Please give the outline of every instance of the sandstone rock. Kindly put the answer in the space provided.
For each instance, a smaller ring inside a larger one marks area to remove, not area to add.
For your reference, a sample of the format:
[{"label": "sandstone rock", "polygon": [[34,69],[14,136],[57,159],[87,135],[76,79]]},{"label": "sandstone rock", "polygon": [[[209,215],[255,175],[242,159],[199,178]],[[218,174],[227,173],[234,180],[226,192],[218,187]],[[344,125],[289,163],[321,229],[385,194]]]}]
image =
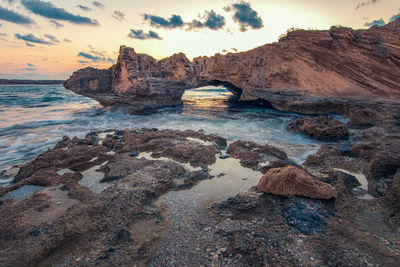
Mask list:
[{"label": "sandstone rock", "polygon": [[288,159],[286,153],[274,147],[267,145],[260,145],[253,142],[247,141],[239,141],[232,142],[227,149],[227,153],[233,158],[239,159],[242,166],[250,168],[261,171],[264,173],[268,170],[272,168],[282,167],[290,165],[295,165],[295,163]]},{"label": "sandstone rock", "polygon": [[384,177],[388,175],[393,175],[400,166],[400,141],[397,139],[391,139],[386,136],[382,136],[381,138],[376,140],[376,142],[364,142],[353,145],[350,151],[355,155],[365,159],[369,161],[368,167],[369,171],[375,178],[379,178]]},{"label": "sandstone rock", "polygon": [[270,169],[260,180],[257,186],[257,189],[264,192],[288,197],[299,196],[321,199],[337,198],[337,193],[335,189],[326,183],[318,181],[311,177],[306,171],[293,166],[286,166],[288,167]]},{"label": "sandstone rock", "polygon": [[216,84],[224,85],[235,94],[241,95],[241,100],[245,101],[261,99],[266,101],[276,109],[303,112],[346,112],[342,105],[349,99],[364,100],[398,100],[400,96],[400,42],[398,36],[400,25],[400,18],[383,27],[373,27],[367,30],[354,30],[347,28],[333,27],[329,30],[315,31],[302,30],[291,32],[277,43],[267,44],[246,52],[237,53],[217,54],[211,57],[198,57],[190,61],[181,53],[158,61],[150,56],[136,53],[134,49],[121,46],[120,53],[116,64],[106,71],[88,68],[75,72],[63,86],[79,94],[94,98],[104,105],[128,104],[138,109],[179,104],[185,88]]},{"label": "sandstone rock", "polygon": [[316,118],[311,118],[307,119],[301,118],[296,119],[287,125],[287,130],[299,132],[307,135],[311,137],[319,140],[330,141],[344,140],[349,138],[349,132],[346,126],[342,123],[328,116],[320,116]]}]

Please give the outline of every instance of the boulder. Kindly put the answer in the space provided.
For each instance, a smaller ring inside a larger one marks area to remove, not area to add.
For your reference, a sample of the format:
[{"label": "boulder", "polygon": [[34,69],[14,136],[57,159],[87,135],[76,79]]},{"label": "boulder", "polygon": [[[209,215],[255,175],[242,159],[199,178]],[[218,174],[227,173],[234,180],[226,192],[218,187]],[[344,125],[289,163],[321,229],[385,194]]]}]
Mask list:
[{"label": "boulder", "polygon": [[298,196],[320,199],[327,199],[336,198],[338,194],[333,187],[326,183],[316,180],[304,170],[294,166],[286,166],[288,167],[270,169],[260,180],[257,186],[257,189],[263,192],[287,197]]},{"label": "boulder", "polygon": [[308,118],[306,119],[302,118],[298,118],[294,120],[287,125],[287,130],[292,131],[299,132],[307,135],[315,139],[326,141],[330,141],[345,140],[349,138],[349,132],[347,128],[344,124],[337,120],[329,116],[319,116],[315,118]]}]

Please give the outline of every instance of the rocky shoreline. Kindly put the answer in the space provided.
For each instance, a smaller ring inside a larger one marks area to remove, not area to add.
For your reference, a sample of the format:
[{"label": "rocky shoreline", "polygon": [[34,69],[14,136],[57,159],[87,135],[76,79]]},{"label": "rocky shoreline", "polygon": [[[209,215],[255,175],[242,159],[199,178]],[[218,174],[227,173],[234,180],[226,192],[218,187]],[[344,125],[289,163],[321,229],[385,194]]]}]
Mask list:
[{"label": "rocky shoreline", "polygon": [[[303,165],[298,165],[287,158],[285,153],[273,147],[239,140],[229,144],[221,137],[200,132],[150,129],[132,129],[90,133],[83,139],[64,137],[57,145],[21,168],[11,186],[0,188],[1,203],[0,208],[1,241],[0,260],[2,266],[25,266],[42,265],[69,266],[114,265],[163,266],[199,264],[206,266],[256,266],[260,265],[293,266],[322,266],[350,265],[393,266],[400,260],[399,207],[400,130],[398,121],[388,120],[367,128],[350,128],[352,142],[345,141],[329,146],[323,145],[315,155],[310,155]],[[270,173],[291,168],[292,174],[299,175],[314,185],[295,195],[317,197],[311,198],[280,194],[279,188],[286,189],[293,182],[278,178],[283,184],[275,188],[273,194],[264,193],[256,189],[254,180],[247,182],[248,177],[238,177],[249,189],[224,199],[210,202],[204,207],[196,207],[192,213],[175,207],[173,195],[167,198],[169,202],[162,204],[158,201],[168,195],[195,189],[206,180],[233,179],[233,174],[219,173],[220,164],[227,160],[237,160],[229,164],[230,168],[252,169],[256,177],[272,177]],[[9,199],[28,186],[34,186],[36,190],[20,198]],[[326,201],[317,195],[326,190],[326,185],[336,191]],[[306,123],[320,123],[331,119],[309,118]],[[367,180],[367,188],[361,186],[359,174]]]}]

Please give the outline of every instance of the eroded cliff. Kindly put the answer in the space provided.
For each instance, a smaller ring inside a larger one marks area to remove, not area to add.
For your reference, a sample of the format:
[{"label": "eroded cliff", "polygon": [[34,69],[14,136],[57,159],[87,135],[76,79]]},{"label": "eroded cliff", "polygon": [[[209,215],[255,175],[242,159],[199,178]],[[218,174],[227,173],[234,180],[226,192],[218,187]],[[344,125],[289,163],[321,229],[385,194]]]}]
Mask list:
[{"label": "eroded cliff", "polygon": [[265,45],[246,52],[195,58],[191,61],[182,53],[158,61],[150,56],[136,53],[134,49],[121,46],[117,63],[107,70],[88,68],[77,71],[63,84],[66,88],[80,94],[94,98],[104,105],[128,104],[138,109],[149,107],[167,106],[180,104],[184,89],[213,84],[222,84],[234,93],[240,95],[241,101],[264,100],[277,109],[298,111],[302,112],[312,109],[318,109],[322,112],[335,112],[335,109],[342,109],[345,101],[398,101],[400,97],[400,19],[382,27],[373,27],[367,30],[354,30],[342,27],[333,27],[329,30],[321,31],[312,31],[300,30],[291,32],[277,43]]}]

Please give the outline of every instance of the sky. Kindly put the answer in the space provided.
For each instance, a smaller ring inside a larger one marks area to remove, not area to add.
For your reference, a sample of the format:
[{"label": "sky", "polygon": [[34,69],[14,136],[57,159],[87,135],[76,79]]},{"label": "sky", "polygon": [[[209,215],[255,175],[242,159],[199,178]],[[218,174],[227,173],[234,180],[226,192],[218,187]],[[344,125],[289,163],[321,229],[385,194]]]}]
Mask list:
[{"label": "sky", "polygon": [[334,25],[348,26],[357,29],[368,28],[373,25],[382,26],[400,16],[400,0],[255,0],[251,1],[211,0],[195,1],[191,0],[55,0],[0,0],[0,78],[13,79],[66,79],[76,70],[87,67],[108,68],[116,61],[120,45],[132,47],[139,53],[146,53],[159,60],[180,52],[185,53],[189,59],[199,56],[210,56],[215,54],[249,50],[264,44],[275,42],[290,28],[315,29],[325,30]]}]

